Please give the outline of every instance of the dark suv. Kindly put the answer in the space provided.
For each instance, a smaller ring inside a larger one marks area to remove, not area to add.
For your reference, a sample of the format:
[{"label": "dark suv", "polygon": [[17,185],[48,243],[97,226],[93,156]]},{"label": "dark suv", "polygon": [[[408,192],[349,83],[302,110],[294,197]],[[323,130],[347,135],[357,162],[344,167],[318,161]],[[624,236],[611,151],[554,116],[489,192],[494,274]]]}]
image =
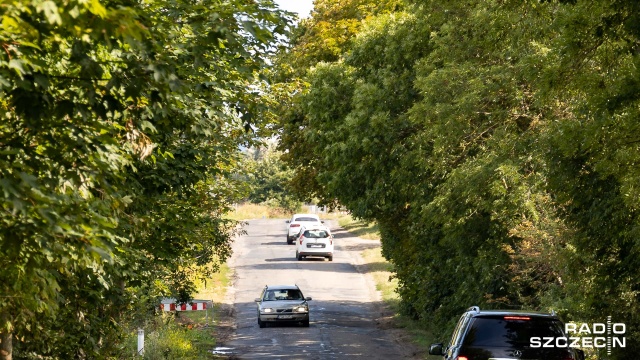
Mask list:
[{"label": "dark suv", "polygon": [[566,337],[563,324],[554,312],[549,313],[496,310],[482,310],[475,306],[470,308],[462,315],[455,328],[450,342],[446,348],[440,343],[431,345],[429,351],[430,355],[443,355],[445,360],[580,360],[584,360],[584,353],[580,350],[567,347],[543,347],[531,342],[531,337],[548,338]]}]

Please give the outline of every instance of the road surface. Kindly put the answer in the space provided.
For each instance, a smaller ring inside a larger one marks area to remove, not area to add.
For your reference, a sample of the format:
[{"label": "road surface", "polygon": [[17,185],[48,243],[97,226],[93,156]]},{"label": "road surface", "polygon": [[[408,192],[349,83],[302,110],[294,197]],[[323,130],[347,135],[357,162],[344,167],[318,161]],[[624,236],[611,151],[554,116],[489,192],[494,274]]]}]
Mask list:
[{"label": "road surface", "polygon": [[[365,249],[379,246],[379,242],[354,238],[344,231],[333,227],[330,220],[326,222],[334,234],[335,253],[333,262],[320,258],[308,258],[298,262],[295,257],[295,245],[286,245],[285,230],[285,220],[261,219],[249,221],[245,229],[247,234],[239,237],[234,244],[234,254],[229,263],[236,273],[231,296],[234,305],[235,321],[234,333],[220,346],[230,359],[341,359],[352,358],[385,359],[414,358],[411,346],[407,346],[393,332],[378,327],[381,305],[372,281],[366,274],[359,253]],[[310,303],[310,328],[286,324],[258,328],[255,299],[266,284],[297,284],[305,296],[314,298]]]}]

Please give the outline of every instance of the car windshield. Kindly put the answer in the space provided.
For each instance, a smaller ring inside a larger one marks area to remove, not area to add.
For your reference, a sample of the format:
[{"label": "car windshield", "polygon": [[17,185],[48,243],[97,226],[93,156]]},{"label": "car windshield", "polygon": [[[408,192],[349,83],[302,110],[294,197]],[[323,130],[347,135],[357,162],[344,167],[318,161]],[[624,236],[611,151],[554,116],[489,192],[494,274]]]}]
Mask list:
[{"label": "car windshield", "polygon": [[554,319],[529,317],[527,316],[500,316],[498,317],[479,317],[475,318],[469,332],[465,337],[463,346],[468,347],[514,347],[529,346],[531,337],[564,337],[561,321]]},{"label": "car windshield", "polygon": [[329,233],[325,230],[321,230],[317,229],[319,230],[309,230],[305,231],[304,236],[307,238],[325,238],[329,237]]},{"label": "car windshield", "polygon": [[263,300],[266,301],[289,300],[302,300],[303,298],[302,294],[299,290],[293,289],[285,289],[281,290],[266,290]]},{"label": "car windshield", "polygon": [[293,221],[300,222],[318,222],[320,221],[316,218],[310,217],[298,217]]}]

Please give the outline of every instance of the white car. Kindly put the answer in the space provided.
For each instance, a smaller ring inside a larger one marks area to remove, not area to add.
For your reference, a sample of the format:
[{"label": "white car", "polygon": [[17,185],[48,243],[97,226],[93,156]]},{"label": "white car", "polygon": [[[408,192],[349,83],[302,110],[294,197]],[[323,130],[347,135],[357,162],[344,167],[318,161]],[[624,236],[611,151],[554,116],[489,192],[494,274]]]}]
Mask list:
[{"label": "white car", "polygon": [[326,257],[330,262],[333,260],[334,246],[333,241],[333,237],[330,231],[327,227],[320,225],[322,226],[317,226],[303,227],[296,241],[296,257],[299,261],[308,256]]},{"label": "white car", "polygon": [[320,220],[316,214],[294,214],[291,219],[286,221],[287,225],[287,244],[293,244],[294,240],[298,237],[301,227],[311,225],[321,226],[325,222]]}]

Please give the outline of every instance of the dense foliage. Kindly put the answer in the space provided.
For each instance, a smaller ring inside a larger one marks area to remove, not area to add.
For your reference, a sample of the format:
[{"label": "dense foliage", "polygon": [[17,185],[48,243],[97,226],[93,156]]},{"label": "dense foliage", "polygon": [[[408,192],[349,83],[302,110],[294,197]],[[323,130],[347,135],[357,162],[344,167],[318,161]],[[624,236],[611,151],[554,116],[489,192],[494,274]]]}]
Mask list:
[{"label": "dense foliage", "polygon": [[[513,307],[560,311],[566,320],[601,323],[608,315],[627,324],[627,340],[634,339],[640,331],[640,292],[638,228],[640,142],[637,138],[640,103],[640,20],[640,3],[633,0],[555,1],[405,1],[403,6],[376,10],[359,25],[351,42],[341,42],[333,58],[318,53],[307,44],[335,43],[323,38],[319,20],[302,23],[291,53],[301,52],[308,55],[294,72],[283,65],[285,74],[299,74],[308,86],[292,99],[282,121],[282,148],[288,150],[286,161],[300,166],[297,188],[330,201],[336,199],[359,218],[376,221],[380,226],[384,254],[394,265],[405,312],[422,320],[440,334],[448,333],[460,312],[471,305],[496,308]],[[614,349],[612,358],[629,359],[640,351],[636,342],[628,341],[626,349]],[[347,6],[342,14],[319,13],[318,6],[313,18],[342,20],[352,12]],[[304,186],[312,178],[316,186]],[[305,166],[313,162],[313,173]]]},{"label": "dense foliage", "polygon": [[264,129],[262,93],[257,92],[267,55],[276,50],[276,38],[286,33],[289,16],[278,11],[271,0],[193,1],[172,0],[58,1],[3,1],[0,31],[0,171],[0,335],[0,357],[29,358],[106,358],[118,354],[124,327],[144,320],[144,315],[156,306],[159,295],[188,299],[193,289],[193,271],[204,276],[228,257],[235,224],[221,217],[237,194],[228,174],[233,174],[239,146],[250,146],[256,139],[250,128]]},{"label": "dense foliage", "polygon": [[281,158],[281,153],[275,149],[275,143],[271,142],[266,142],[264,146],[258,147],[248,150],[245,154],[245,158],[241,170],[244,177],[243,181],[248,188],[248,196],[247,200],[255,204],[265,204],[277,212],[281,212],[285,214],[296,212],[302,204],[301,200],[294,194],[290,191],[289,183],[293,175],[293,170],[285,165]]}]

